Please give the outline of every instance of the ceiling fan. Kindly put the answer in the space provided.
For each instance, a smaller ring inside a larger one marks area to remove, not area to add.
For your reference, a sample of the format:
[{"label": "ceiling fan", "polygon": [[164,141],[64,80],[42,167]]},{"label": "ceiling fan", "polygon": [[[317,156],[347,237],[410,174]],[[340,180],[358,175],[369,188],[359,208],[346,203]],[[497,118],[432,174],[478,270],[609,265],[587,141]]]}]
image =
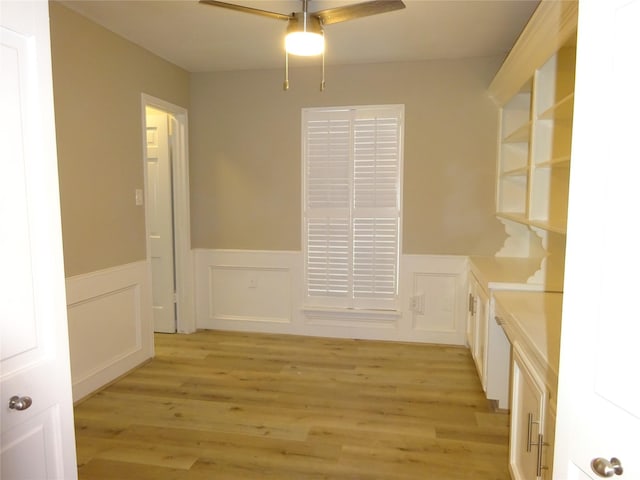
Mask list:
[{"label": "ceiling fan", "polygon": [[216,0],[198,0],[203,4],[230,9],[242,12],[255,14],[288,22],[287,33],[285,40],[285,54],[286,58],[284,90],[289,89],[288,74],[288,55],[312,56],[322,54],[322,73],[321,90],[325,90],[324,71],[324,26],[368,16],[406,8],[402,0],[372,0],[340,7],[312,12],[308,12],[308,5],[311,0],[302,0],[302,11],[289,14],[284,14]]}]

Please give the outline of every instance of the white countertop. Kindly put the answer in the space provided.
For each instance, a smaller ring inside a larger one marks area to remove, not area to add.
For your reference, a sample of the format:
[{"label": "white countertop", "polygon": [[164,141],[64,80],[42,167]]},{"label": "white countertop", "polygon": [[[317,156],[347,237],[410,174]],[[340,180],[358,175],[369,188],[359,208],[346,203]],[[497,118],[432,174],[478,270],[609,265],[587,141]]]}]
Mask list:
[{"label": "white countertop", "polygon": [[517,343],[521,345],[525,354],[541,368],[548,380],[549,386],[555,391],[557,385],[560,345],[562,302],[563,297],[562,293],[557,293],[522,291],[495,291],[493,295],[496,302],[496,315],[502,315],[503,328],[512,345]]},{"label": "white countertop", "polygon": [[541,259],[529,258],[507,257],[495,257],[469,256],[471,271],[481,284],[487,290],[507,290],[511,289],[541,291],[544,286],[537,284],[531,284],[527,283],[528,279],[535,274],[540,267]]}]

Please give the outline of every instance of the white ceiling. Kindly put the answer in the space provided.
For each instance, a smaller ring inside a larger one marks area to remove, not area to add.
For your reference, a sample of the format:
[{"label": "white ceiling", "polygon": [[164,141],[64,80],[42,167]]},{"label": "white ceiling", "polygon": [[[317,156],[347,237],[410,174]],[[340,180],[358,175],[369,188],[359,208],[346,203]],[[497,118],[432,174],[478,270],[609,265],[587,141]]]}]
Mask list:
[{"label": "white ceiling", "polygon": [[[286,25],[285,21],[199,4],[197,0],[60,0],[61,3],[136,44],[191,72],[279,68],[284,64],[283,41]],[[325,26],[327,47],[326,64],[369,63],[503,55],[509,50],[539,2],[535,0],[405,0],[406,9]],[[301,10],[301,0],[228,0],[232,3],[286,14]],[[359,2],[334,0],[309,0],[309,11],[315,11]],[[297,57],[290,60],[292,66],[308,61]]]}]

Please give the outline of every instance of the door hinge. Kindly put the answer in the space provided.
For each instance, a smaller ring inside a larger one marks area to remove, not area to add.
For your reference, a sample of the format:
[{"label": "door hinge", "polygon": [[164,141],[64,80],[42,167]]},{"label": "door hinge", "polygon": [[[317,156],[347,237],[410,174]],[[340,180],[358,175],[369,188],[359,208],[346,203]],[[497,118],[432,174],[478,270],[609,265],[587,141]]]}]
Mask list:
[{"label": "door hinge", "polygon": [[175,291],[173,294],[173,303],[176,304],[177,304],[178,298],[177,294]]}]

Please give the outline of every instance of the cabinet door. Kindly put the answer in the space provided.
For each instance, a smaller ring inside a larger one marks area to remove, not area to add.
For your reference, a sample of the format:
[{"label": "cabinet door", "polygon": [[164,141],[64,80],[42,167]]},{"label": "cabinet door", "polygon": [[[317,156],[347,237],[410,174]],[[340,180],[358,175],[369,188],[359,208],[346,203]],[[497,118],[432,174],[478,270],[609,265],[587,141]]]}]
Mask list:
[{"label": "cabinet door", "polygon": [[477,347],[476,364],[483,389],[486,393],[487,381],[487,349],[488,345],[487,340],[487,318],[489,311],[489,298],[486,292],[478,285],[476,292],[476,320],[477,330],[476,334],[477,340]]},{"label": "cabinet door", "polygon": [[476,330],[475,309],[476,311],[475,302],[477,283],[472,274],[469,274],[468,279],[468,310],[467,314],[466,337],[467,344],[475,360],[476,340]]},{"label": "cabinet door", "polygon": [[468,295],[469,306],[467,318],[467,340],[476,366],[483,390],[486,390],[486,373],[487,319],[489,298],[473,274],[469,274],[469,297]]},{"label": "cabinet door", "polygon": [[536,371],[532,367],[521,352],[519,344],[515,343],[514,348],[512,387],[512,395],[509,462],[512,475],[515,480],[536,480],[545,478],[545,461],[544,454],[546,450],[544,436],[546,401],[546,390]]}]

